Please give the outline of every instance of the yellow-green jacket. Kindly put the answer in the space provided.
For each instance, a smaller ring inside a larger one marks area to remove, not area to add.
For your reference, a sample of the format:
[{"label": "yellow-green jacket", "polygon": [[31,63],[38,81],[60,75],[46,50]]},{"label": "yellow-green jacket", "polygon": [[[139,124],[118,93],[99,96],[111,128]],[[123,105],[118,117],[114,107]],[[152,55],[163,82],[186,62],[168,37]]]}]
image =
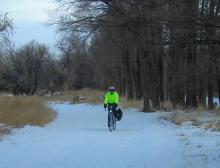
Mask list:
[{"label": "yellow-green jacket", "polygon": [[104,104],[114,104],[114,103],[118,104],[119,102],[119,96],[117,92],[112,93],[112,94],[109,92],[107,92],[105,96]]}]

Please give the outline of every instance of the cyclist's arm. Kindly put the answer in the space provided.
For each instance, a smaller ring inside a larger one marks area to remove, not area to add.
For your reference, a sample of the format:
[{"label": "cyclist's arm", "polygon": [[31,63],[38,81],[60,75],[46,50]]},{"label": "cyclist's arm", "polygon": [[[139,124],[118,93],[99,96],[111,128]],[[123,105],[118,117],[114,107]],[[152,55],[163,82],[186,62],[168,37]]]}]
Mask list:
[{"label": "cyclist's arm", "polygon": [[108,104],[108,94],[107,92],[104,98],[104,104]]},{"label": "cyclist's arm", "polygon": [[118,104],[119,102],[119,96],[117,92],[115,98],[115,103]]}]

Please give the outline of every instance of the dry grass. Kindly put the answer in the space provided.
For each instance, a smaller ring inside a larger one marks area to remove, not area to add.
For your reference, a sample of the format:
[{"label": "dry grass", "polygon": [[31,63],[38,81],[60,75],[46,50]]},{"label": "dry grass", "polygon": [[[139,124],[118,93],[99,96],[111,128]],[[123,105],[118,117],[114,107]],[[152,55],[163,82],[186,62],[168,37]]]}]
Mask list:
[{"label": "dry grass", "polygon": [[216,131],[220,131],[220,121],[219,121],[215,123],[214,130]]},{"label": "dry grass", "polygon": [[1,139],[1,138],[8,134],[10,134],[12,127],[2,124],[0,124],[0,141]]},{"label": "dry grass", "polygon": [[213,109],[213,113],[214,112],[218,115],[220,116],[220,107],[217,107]]},{"label": "dry grass", "polygon": [[55,116],[55,112],[53,111],[46,105],[44,100],[37,97],[0,97],[0,123],[4,123],[10,125],[16,126],[17,127],[21,127],[25,125],[30,125],[43,126],[50,122],[54,119]]},{"label": "dry grass", "polygon": [[206,108],[202,107],[198,107],[200,108],[192,110],[189,112],[184,111],[174,112],[170,114],[172,115],[162,116],[161,118],[171,121],[178,125],[180,125],[184,123],[184,122],[191,121],[192,123],[192,125],[200,127],[205,129],[209,129],[213,131],[217,131],[220,132],[220,116],[219,109],[216,109],[212,111],[207,113]]},{"label": "dry grass", "polygon": [[143,108],[143,103],[144,105],[143,100],[129,100],[125,97],[121,97],[120,100],[120,104],[122,107],[123,108],[136,108],[142,110]]},{"label": "dry grass", "polygon": [[212,131],[216,131],[220,132],[220,121],[217,121],[213,122],[209,122],[207,126],[206,125],[206,129],[211,129]]},{"label": "dry grass", "polygon": [[85,89],[78,90],[66,91],[62,92],[58,92],[51,96],[49,95],[43,97],[50,101],[70,102],[75,103],[86,103],[99,104],[103,102],[104,91],[99,90],[89,89],[85,88]]},{"label": "dry grass", "polygon": [[[203,113],[206,112],[207,112],[208,109],[204,106],[206,105],[199,104],[198,107],[199,108],[188,108],[183,111],[177,109],[182,109],[181,107],[177,107],[176,109],[177,110],[173,112],[172,113],[167,119],[173,122],[178,125],[180,125],[185,122],[190,121],[192,122],[192,125],[197,126],[199,126],[203,124],[200,120]],[[169,107],[171,107],[170,105]],[[170,110],[172,111],[172,109]]]},{"label": "dry grass", "polygon": [[169,119],[173,122],[178,125],[180,125],[184,122],[185,122],[187,118],[186,117],[182,112],[173,112]]},{"label": "dry grass", "polygon": [[201,122],[199,120],[201,114],[198,112],[192,112],[188,113],[183,111],[178,111],[180,112],[175,111],[177,112],[173,112],[169,118],[169,120],[173,122],[178,125],[180,125],[185,122],[190,121],[191,121],[193,125],[197,126],[201,125]]},{"label": "dry grass", "polygon": [[168,101],[163,101],[165,102],[161,102],[160,105],[160,109],[164,110],[165,111],[172,111],[173,110],[173,106],[172,102]]},{"label": "dry grass", "polygon": [[[52,96],[47,95],[46,99],[50,101],[57,101],[64,102],[68,101],[72,103],[84,103],[99,104],[103,104],[104,97],[105,93],[105,91],[99,90],[90,89],[86,88],[87,89],[76,90],[61,92],[59,92]],[[123,108],[134,108],[143,109],[143,100],[127,100],[127,98],[125,97],[120,97],[120,106]]]},{"label": "dry grass", "polygon": [[207,107],[203,104],[198,104],[198,105],[197,109],[194,109],[194,111],[199,112],[207,112],[208,111]]}]

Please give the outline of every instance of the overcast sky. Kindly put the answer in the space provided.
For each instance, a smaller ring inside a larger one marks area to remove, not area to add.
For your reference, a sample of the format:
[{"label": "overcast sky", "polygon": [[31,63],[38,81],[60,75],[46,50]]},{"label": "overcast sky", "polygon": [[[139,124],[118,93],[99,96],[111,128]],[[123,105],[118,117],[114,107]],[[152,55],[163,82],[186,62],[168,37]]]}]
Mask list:
[{"label": "overcast sky", "polygon": [[13,38],[15,42],[16,46],[20,46],[26,42],[32,40],[36,40],[42,43],[46,43],[52,47],[55,43],[57,37],[55,32],[55,28],[46,26],[45,25],[49,20],[48,12],[51,11],[56,8],[54,1],[55,0],[0,0],[0,12],[3,13],[8,12],[10,17],[13,19],[14,26],[15,26]]}]

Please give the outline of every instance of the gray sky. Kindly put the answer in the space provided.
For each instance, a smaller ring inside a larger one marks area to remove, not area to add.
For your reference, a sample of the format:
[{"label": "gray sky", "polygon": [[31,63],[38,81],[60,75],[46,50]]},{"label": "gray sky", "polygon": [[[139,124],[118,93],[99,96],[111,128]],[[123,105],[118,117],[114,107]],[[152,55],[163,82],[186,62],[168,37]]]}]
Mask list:
[{"label": "gray sky", "polygon": [[45,43],[53,47],[57,38],[54,27],[49,27],[44,25],[49,21],[48,11],[51,11],[56,8],[55,4],[53,1],[55,0],[0,0],[0,11],[1,13],[8,12],[10,17],[13,19],[13,22],[15,26],[13,38],[15,42],[16,46],[20,46],[26,42],[32,40],[36,40],[42,43]]}]

